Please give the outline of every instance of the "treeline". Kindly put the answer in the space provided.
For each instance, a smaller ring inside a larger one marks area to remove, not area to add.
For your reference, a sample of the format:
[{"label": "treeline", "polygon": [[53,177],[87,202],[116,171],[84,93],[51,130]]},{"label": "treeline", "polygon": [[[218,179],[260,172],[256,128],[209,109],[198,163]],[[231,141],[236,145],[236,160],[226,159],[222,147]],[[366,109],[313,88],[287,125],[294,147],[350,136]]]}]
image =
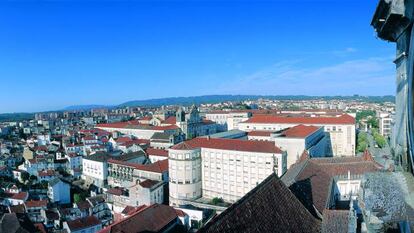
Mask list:
[{"label": "treeline", "polygon": [[369,143],[367,133],[363,132],[359,132],[357,138],[357,152],[364,152],[368,147]]},{"label": "treeline", "polygon": [[380,134],[378,130],[379,129],[372,129],[371,131],[375,141],[377,145],[381,148],[382,148],[386,145],[386,141],[385,137]]},{"label": "treeline", "polygon": [[15,121],[21,121],[34,119],[34,114],[32,113],[3,113],[5,114],[0,114],[0,122]]}]

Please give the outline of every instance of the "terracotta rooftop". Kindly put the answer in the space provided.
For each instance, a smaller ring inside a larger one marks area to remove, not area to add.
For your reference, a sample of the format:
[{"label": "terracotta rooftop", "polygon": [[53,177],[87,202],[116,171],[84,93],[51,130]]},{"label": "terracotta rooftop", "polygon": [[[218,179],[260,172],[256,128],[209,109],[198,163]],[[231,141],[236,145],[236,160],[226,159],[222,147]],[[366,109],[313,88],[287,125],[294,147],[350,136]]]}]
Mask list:
[{"label": "terracotta rooftop", "polygon": [[272,133],[271,131],[259,131],[255,130],[257,131],[252,131],[248,132],[248,136],[257,136],[266,137],[270,137]]},{"label": "terracotta rooftop", "polygon": [[152,180],[148,179],[146,180],[145,180],[139,183],[139,185],[145,188],[151,188],[160,182],[161,181]]},{"label": "terracotta rooftop", "polygon": [[287,185],[298,198],[308,209],[315,216],[321,215],[327,204],[332,182],[334,177],[348,174],[349,171],[351,175],[362,175],[366,173],[378,171],[382,169],[380,165],[363,157],[335,157],[331,158],[310,158],[293,165],[281,178],[283,182]]},{"label": "terracotta rooftop", "polygon": [[154,155],[159,156],[168,157],[168,151],[162,149],[148,148],[147,147],[146,152],[149,155]]},{"label": "terracotta rooftop", "polygon": [[165,121],[164,119],[163,124],[172,124],[170,125],[176,124],[176,117],[175,116],[172,116],[168,117]]},{"label": "terracotta rooftop", "polygon": [[46,200],[30,200],[25,202],[25,206],[28,208],[41,207],[46,207],[48,203],[48,201]]},{"label": "terracotta rooftop", "polygon": [[162,173],[168,171],[168,160],[161,160],[154,163],[148,164],[139,164],[135,163],[127,162],[111,159],[107,161],[110,163],[126,166],[131,167],[132,167],[139,170],[148,171],[158,173]]},{"label": "terracotta rooftop", "polygon": [[92,207],[90,203],[89,202],[85,200],[86,201],[81,201],[76,204],[79,209],[81,210],[85,210],[90,208],[91,207]]},{"label": "terracotta rooftop", "polygon": [[26,192],[13,193],[7,191],[3,193],[7,198],[11,199],[24,200],[28,197],[28,193]]},{"label": "terracotta rooftop", "polygon": [[68,226],[72,232],[75,231],[77,231],[94,226],[102,224],[101,223],[101,222],[97,217],[92,215],[87,217],[81,218],[71,221],[69,221],[67,222]]},{"label": "terracotta rooftop", "polygon": [[274,142],[264,141],[252,141],[232,139],[214,138],[194,138],[194,139],[180,143],[170,148],[176,150],[190,150],[200,148],[205,148],[226,150],[237,151],[255,152],[264,153],[278,153],[278,154],[282,153],[282,150],[276,146],[275,146]]},{"label": "terracotta rooftop", "polygon": [[198,232],[203,233],[217,232],[236,233],[244,232],[251,233],[263,232],[308,233],[320,232],[320,222],[314,218],[289,189],[283,183],[275,174],[272,174],[252,190],[222,213],[213,219]]},{"label": "terracotta rooftop", "polygon": [[320,232],[325,233],[348,233],[349,215],[349,210],[331,210],[325,209],[323,212],[322,231]]},{"label": "terracotta rooftop", "polygon": [[312,124],[320,125],[325,124],[355,124],[355,118],[347,114],[345,114],[338,117],[300,117],[292,116],[270,115],[254,115],[253,117],[242,123],[246,123],[271,124]]},{"label": "terracotta rooftop", "polygon": [[97,124],[96,127],[111,128],[124,128],[130,125],[139,125],[139,122],[137,121],[128,121],[126,122],[119,122],[111,123]]},{"label": "terracotta rooftop", "polygon": [[166,205],[154,204],[150,206],[137,211],[130,216],[99,231],[99,233],[116,233],[120,232],[127,233],[150,232],[164,232],[170,225],[172,223],[177,221],[178,216],[174,208]]},{"label": "terracotta rooftop", "polygon": [[40,171],[38,174],[38,176],[42,177],[49,176],[53,176],[55,175],[55,171],[53,170],[47,170],[43,171]]},{"label": "terracotta rooftop", "polygon": [[26,214],[7,213],[1,216],[0,217],[0,232],[5,233],[27,233],[36,232],[37,230],[33,223],[30,220]]},{"label": "terracotta rooftop", "polygon": [[299,138],[305,138],[309,136],[315,132],[320,129],[320,127],[312,126],[306,126],[301,124],[290,128],[283,131],[282,135],[286,137]]}]

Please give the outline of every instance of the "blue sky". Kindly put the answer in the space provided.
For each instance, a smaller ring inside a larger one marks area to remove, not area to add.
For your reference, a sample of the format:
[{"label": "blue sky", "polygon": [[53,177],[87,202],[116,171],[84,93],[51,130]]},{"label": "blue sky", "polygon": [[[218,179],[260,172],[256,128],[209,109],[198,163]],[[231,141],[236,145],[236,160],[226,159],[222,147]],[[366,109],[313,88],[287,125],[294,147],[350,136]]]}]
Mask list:
[{"label": "blue sky", "polygon": [[273,1],[129,1],[57,1],[0,1],[0,112],[25,112],[61,109],[65,106],[83,104],[117,104],[130,100],[177,96],[188,96],[213,94],[326,95],[379,95],[394,94],[395,87],[393,58],[395,51],[395,45],[376,39],[370,23],[377,1],[326,0],[322,1],[299,0]]}]

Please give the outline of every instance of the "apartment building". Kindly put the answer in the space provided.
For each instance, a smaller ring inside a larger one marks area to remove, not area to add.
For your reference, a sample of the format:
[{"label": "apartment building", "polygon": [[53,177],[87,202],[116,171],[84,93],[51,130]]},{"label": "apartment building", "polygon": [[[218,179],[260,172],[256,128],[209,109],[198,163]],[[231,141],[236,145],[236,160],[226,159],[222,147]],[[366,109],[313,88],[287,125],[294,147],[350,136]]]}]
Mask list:
[{"label": "apartment building", "polygon": [[243,196],[273,172],[280,176],[286,171],[286,153],[279,149],[273,142],[259,141],[246,141],[234,139],[210,138],[206,138],[196,138],[176,145],[169,149],[169,172],[170,180],[169,184],[170,204],[176,206],[184,204],[188,201],[193,201],[202,197],[209,199],[217,197],[222,198],[227,202],[235,202]]},{"label": "apartment building", "polygon": [[391,136],[392,132],[393,124],[394,124],[393,117],[390,113],[384,112],[378,112],[377,115],[379,128],[379,132],[382,136],[386,137]]},{"label": "apartment building", "polygon": [[239,129],[247,132],[254,131],[278,131],[300,125],[323,127],[324,130],[327,134],[331,143],[332,152],[334,156],[355,156],[355,118],[347,114],[344,114],[339,116],[312,116],[302,115],[298,116],[284,115],[255,115],[246,121],[239,123]]}]

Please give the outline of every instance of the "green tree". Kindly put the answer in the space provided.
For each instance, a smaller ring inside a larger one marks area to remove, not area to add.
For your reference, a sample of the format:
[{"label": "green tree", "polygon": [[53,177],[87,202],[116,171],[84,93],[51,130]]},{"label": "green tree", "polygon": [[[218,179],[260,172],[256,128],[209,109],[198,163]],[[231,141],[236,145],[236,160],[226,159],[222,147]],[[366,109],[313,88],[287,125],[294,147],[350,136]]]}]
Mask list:
[{"label": "green tree", "polygon": [[357,139],[357,147],[356,145],[357,149],[355,149],[359,152],[364,152],[368,146],[369,143],[368,142],[367,134],[364,132],[360,132],[359,134],[358,132]]},{"label": "green tree", "polygon": [[36,181],[37,179],[37,177],[33,175],[32,175],[29,177],[30,181]]},{"label": "green tree", "polygon": [[215,197],[211,200],[211,204],[216,205],[224,202],[225,201],[221,198]]},{"label": "green tree", "polygon": [[80,193],[74,193],[73,198],[74,203],[78,203],[85,200],[87,196],[87,194],[83,192],[78,192]]},{"label": "green tree", "polygon": [[30,177],[29,173],[25,172],[22,172],[21,177],[21,178],[24,183],[29,180]]}]

